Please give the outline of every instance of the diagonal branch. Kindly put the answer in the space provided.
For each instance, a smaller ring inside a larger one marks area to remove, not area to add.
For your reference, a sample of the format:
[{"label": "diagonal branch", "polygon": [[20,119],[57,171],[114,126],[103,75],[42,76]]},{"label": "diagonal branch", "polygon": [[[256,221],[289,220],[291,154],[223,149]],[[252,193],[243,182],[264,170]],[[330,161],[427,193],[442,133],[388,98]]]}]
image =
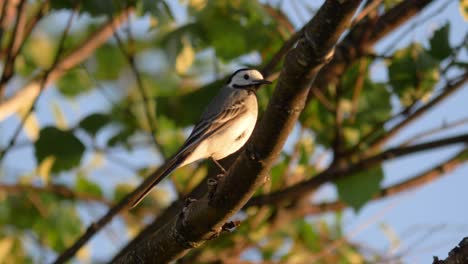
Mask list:
[{"label": "diagonal branch", "polygon": [[5,63],[4,67],[3,72],[0,79],[0,98],[3,97],[6,87],[7,82],[8,82],[13,74],[14,69],[14,65],[16,57],[16,49],[20,46],[22,41],[23,31],[26,21],[27,15],[25,11],[26,7],[26,0],[20,0],[17,6],[17,16],[16,21],[13,28],[13,32],[10,41],[8,45]]},{"label": "diagonal branch", "polygon": [[443,101],[461,88],[468,80],[468,72],[466,72],[457,79],[448,83],[441,94],[437,96],[429,102],[416,110],[402,121],[393,127],[391,129],[381,136],[369,143],[370,147],[366,152],[370,153],[374,152],[382,147],[386,143],[394,136],[407,126],[412,123],[424,114],[429,110]]},{"label": "diagonal branch", "polygon": [[[113,28],[119,27],[127,18],[128,13],[132,12],[132,9],[127,9],[118,16],[116,16],[114,20],[108,22],[95,32],[80,45],[66,56],[60,60],[54,70],[50,72],[48,77],[45,83],[45,87],[58,79],[69,70],[82,62],[88,57],[92,55],[96,48],[97,48],[107,41],[113,34]],[[29,82],[17,93],[0,104],[0,121],[5,119],[19,110],[26,105],[32,102],[36,98],[40,91],[42,75],[40,75],[35,77]]]},{"label": "diagonal branch", "polygon": [[[140,232],[138,236],[125,246],[112,261],[112,263],[127,253],[141,241],[151,234],[162,228],[167,220],[175,216],[183,207],[183,197],[172,204],[153,222]],[[380,23],[387,21],[387,27],[391,26],[394,30],[400,25],[422,10],[426,6],[432,2],[427,0],[407,0],[413,5],[403,7],[399,4],[380,17]],[[304,27],[297,32],[287,41],[283,45],[275,54],[272,58],[262,69],[262,73],[270,80],[277,79],[270,76],[283,57],[294,45],[302,34]],[[340,68],[347,63],[350,64],[354,61],[347,61],[343,56],[339,59],[335,56],[331,63],[327,65],[322,69],[315,82],[320,82],[320,80],[327,80],[323,82],[325,86],[335,76],[340,76],[340,72],[345,70]],[[199,198],[206,190],[206,183],[202,181],[187,197]],[[349,44],[353,41],[347,41],[339,44],[336,49],[343,50],[343,53],[351,53],[354,49],[354,45],[358,46],[360,44]],[[238,155],[237,153],[225,159],[226,161],[222,166],[229,167]],[[355,25],[363,30],[368,30],[367,24],[363,23]],[[381,36],[376,36],[372,39],[372,43],[375,43],[385,36]],[[314,84],[310,91],[319,91],[319,86]],[[394,16],[399,13],[400,17]],[[331,111],[333,106],[329,105]],[[393,27],[391,23],[396,23]],[[352,58],[357,59],[357,55]],[[333,75],[334,71],[338,74]],[[216,175],[210,173],[208,175]]]},{"label": "diagonal branch", "polygon": [[280,191],[273,193],[254,197],[246,206],[257,206],[267,204],[278,204],[287,201],[294,200],[295,198],[303,196],[315,190],[324,183],[338,179],[347,175],[355,173],[361,170],[368,169],[380,164],[384,161],[400,157],[419,152],[461,143],[468,143],[468,134],[464,134],[458,136],[450,137],[423,143],[411,146],[392,148],[375,155],[351,164],[338,167],[330,168],[308,180],[286,188]]},{"label": "diagonal branch", "polygon": [[[377,200],[415,189],[432,182],[446,175],[460,166],[466,163],[468,159],[468,149],[465,148],[464,150],[460,151],[445,161],[419,174],[399,183],[387,187],[380,190],[373,198],[373,200]],[[299,212],[297,216],[303,216],[313,214],[321,214],[327,212],[340,210],[346,208],[346,204],[340,201],[333,202],[329,202],[305,206],[299,209]]]},{"label": "diagonal branch", "polygon": [[[429,102],[413,111],[415,104],[409,106],[387,120],[375,125],[373,130],[363,136],[360,141],[350,148],[345,151],[346,155],[351,155],[365,145],[370,145],[367,151],[367,154],[377,151],[387,142],[404,128],[409,125],[435,106],[463,87],[464,83],[468,81],[468,72],[466,72],[459,77],[448,82],[441,93],[435,97]],[[407,117],[395,125],[388,131],[381,135],[384,125],[401,117]]]},{"label": "diagonal branch", "polygon": [[61,37],[59,41],[59,45],[52,64],[49,69],[45,71],[44,75],[41,75],[41,79],[39,83],[39,90],[37,96],[33,100],[27,111],[22,118],[19,124],[15,130],[12,137],[5,148],[0,151],[0,163],[6,154],[14,145],[28,118],[33,112],[36,105],[44,90],[47,80],[50,75],[56,68],[58,64],[60,58],[64,50],[65,45],[65,41],[68,36],[70,28],[71,28],[72,22],[75,16],[75,10],[73,10],[70,15],[70,17],[67,22],[64,29]]},{"label": "diagonal branch", "polygon": [[131,32],[130,16],[128,13],[127,24],[127,28],[128,38],[131,44],[132,49],[126,50],[123,43],[123,42],[118,33],[114,28],[114,37],[116,40],[118,46],[124,56],[127,60],[132,72],[133,72],[137,85],[137,87],[143,102],[144,113],[147,120],[148,125],[153,143],[156,147],[162,153],[164,152],[162,147],[159,143],[156,137],[156,132],[155,123],[152,117],[151,110],[149,106],[150,101],[144,86],[142,78],[140,73],[135,62],[134,52],[133,47],[134,47],[133,38]]},{"label": "diagonal branch", "polygon": [[58,196],[69,199],[75,200],[79,200],[89,202],[98,202],[104,204],[108,206],[112,206],[112,203],[108,200],[100,196],[95,195],[81,192],[77,192],[63,185],[57,185],[37,186],[21,184],[14,185],[8,184],[0,184],[0,191],[8,193],[13,193],[15,194],[27,192],[44,193],[51,193]]},{"label": "diagonal branch", "polygon": [[399,145],[404,146],[405,146],[409,145],[422,138],[424,138],[438,133],[443,131],[457,127],[468,124],[468,117],[466,117],[454,121],[449,123],[448,123],[444,121],[440,126],[415,134]]},{"label": "diagonal branch", "polygon": [[342,32],[347,28],[360,1],[341,1],[329,0],[323,5],[304,32],[296,47],[288,53],[276,89],[265,113],[255,130],[245,149],[236,160],[225,177],[220,181],[215,189],[197,201],[193,201],[186,206],[179,217],[174,218],[166,224],[164,229],[152,234],[128,253],[116,261],[116,263],[133,263],[137,261],[153,260],[157,258],[160,263],[166,263],[177,259],[187,253],[189,249],[199,245],[218,235],[226,221],[245,204],[255,191],[266,179],[268,171],[280,153],[284,143],[304,106],[311,83],[324,64],[331,56],[335,44]]}]

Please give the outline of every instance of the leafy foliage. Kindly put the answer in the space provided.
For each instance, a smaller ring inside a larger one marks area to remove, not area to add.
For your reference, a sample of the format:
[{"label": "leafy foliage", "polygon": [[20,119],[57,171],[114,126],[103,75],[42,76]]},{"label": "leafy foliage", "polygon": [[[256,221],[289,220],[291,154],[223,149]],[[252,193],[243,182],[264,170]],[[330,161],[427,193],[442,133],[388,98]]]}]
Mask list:
[{"label": "leafy foliage", "polygon": [[81,159],[85,149],[85,147],[81,141],[74,135],[72,131],[67,131],[61,130],[55,127],[44,127],[40,132],[39,138],[35,143],[35,153],[36,159],[39,163],[50,156],[54,158],[53,164],[51,168],[52,172],[59,172],[71,169],[80,165]]},{"label": "leafy foliage", "polygon": [[435,31],[431,39],[429,40],[430,44],[429,54],[434,58],[438,60],[442,60],[446,58],[451,54],[452,50],[449,41],[450,24],[447,23],[442,27]]},{"label": "leafy foliage", "polygon": [[408,47],[395,52],[394,58],[389,65],[389,71],[390,83],[394,91],[400,99],[403,105],[408,106],[412,104],[412,103],[425,97],[433,90],[435,85],[439,79],[438,62],[431,57],[419,44],[413,44]]},{"label": "leafy foliage", "polygon": [[79,127],[83,129],[92,136],[96,135],[100,129],[107,125],[111,120],[111,118],[106,114],[96,113],[88,116],[80,121],[79,126]]},{"label": "leafy foliage", "polygon": [[[73,192],[101,200],[109,196],[110,203],[117,203],[133,190],[138,182],[156,169],[165,157],[173,155],[179,148],[206,106],[232,71],[243,66],[260,68],[272,59],[290,34],[301,26],[296,21],[311,17],[316,8],[300,2],[299,14],[294,14],[279,1],[223,0],[184,0],[180,1],[148,0],[81,0],[50,0],[38,24],[33,24],[34,17],[43,1],[26,1],[26,21],[35,28],[25,39],[14,63],[15,82],[7,81],[6,99],[16,90],[15,83],[26,83],[48,70],[56,54],[64,24],[64,18],[74,11],[78,12],[64,44],[63,58],[73,50],[84,48],[88,40],[99,35],[104,24],[127,8],[132,8],[131,20],[115,25],[122,43],[122,47],[111,37],[93,50],[86,60],[60,75],[54,85],[62,96],[44,89],[34,108],[34,117],[28,119],[24,127],[27,137],[21,134],[17,143],[26,141],[24,160],[14,160],[14,164],[2,164],[0,172],[6,183],[0,183],[0,263],[37,263],[37,252],[60,253],[84,231],[88,211],[95,212],[94,204],[84,203]],[[396,111],[403,107],[423,104],[445,80],[441,74],[457,74],[468,69],[466,59],[467,43],[452,43],[458,28],[447,21],[426,38],[410,44],[397,43],[395,52],[349,60],[354,54],[337,54],[336,60],[345,62],[335,74],[324,68],[326,84],[320,84],[303,111],[295,129],[269,174],[270,179],[254,195],[268,194],[312,178],[330,165],[332,156],[350,163],[367,157],[371,140],[365,136],[377,131],[374,137],[384,135]],[[283,205],[249,208],[237,216],[243,220],[233,233],[226,232],[200,249],[192,250],[185,263],[217,263],[255,256],[261,261],[284,263],[309,263],[310,259],[318,258],[317,263],[363,263],[372,262],[359,246],[346,240],[341,212],[331,213],[326,218],[312,217],[319,206],[305,197]],[[177,197],[184,197],[205,178],[213,165],[210,161],[179,168],[136,209],[120,215],[118,239],[125,233],[132,235]],[[334,181],[340,200],[358,212],[379,192],[385,174],[381,165]],[[2,24],[2,65],[6,65],[7,54],[16,19],[5,18]],[[378,17],[404,1],[398,0],[384,0],[362,20],[371,23],[374,16]],[[261,116],[275,90],[274,84],[257,91]],[[23,192],[2,191],[10,183],[35,187]],[[77,257],[76,262],[100,262],[94,258],[96,249],[91,249],[91,254]],[[65,186],[69,196],[48,190],[49,184]],[[366,34],[351,30],[350,42],[366,40]],[[366,55],[372,47],[356,47],[349,50]],[[10,123],[19,121],[13,117],[3,127],[8,138],[11,133]],[[467,1],[460,1],[461,15],[467,17]],[[30,107],[25,101],[21,115]],[[135,75],[128,59],[135,63]],[[281,70],[280,61],[274,70]]]},{"label": "leafy foliage", "polygon": [[383,171],[381,167],[376,167],[378,168],[371,169],[357,173],[351,176],[340,179],[335,182],[338,192],[340,199],[352,207],[357,211],[377,193],[380,189],[380,184],[384,177]]}]

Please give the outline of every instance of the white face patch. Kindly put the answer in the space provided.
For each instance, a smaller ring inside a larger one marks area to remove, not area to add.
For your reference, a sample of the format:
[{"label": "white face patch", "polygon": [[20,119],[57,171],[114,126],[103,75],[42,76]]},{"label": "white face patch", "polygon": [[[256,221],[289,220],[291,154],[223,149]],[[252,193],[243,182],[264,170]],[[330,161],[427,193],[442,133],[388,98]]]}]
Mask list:
[{"label": "white face patch", "polygon": [[241,86],[249,86],[259,84],[258,82],[264,80],[263,76],[262,75],[258,70],[252,69],[244,69],[246,70],[241,70],[235,73],[232,77],[228,85],[232,87]]}]

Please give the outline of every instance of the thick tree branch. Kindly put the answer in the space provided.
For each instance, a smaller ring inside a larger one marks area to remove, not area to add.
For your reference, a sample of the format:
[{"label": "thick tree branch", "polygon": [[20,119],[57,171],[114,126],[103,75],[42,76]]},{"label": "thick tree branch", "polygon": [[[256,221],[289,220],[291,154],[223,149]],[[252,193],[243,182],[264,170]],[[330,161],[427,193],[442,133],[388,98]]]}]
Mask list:
[{"label": "thick tree branch", "polygon": [[323,68],[314,85],[323,90],[330,85],[334,86],[338,83],[342,75],[349,66],[358,59],[373,52],[372,48],[376,43],[410,19],[434,0],[407,0],[400,3],[379,17],[374,19],[364,19],[354,27],[350,31],[337,48],[335,55],[331,62]]},{"label": "thick tree branch", "polygon": [[258,187],[265,181],[268,171],[278,156],[289,133],[292,129],[298,117],[304,106],[306,97],[311,83],[320,69],[331,54],[333,47],[341,34],[347,27],[360,1],[347,1],[343,3],[333,0],[325,2],[312,21],[311,26],[306,28],[295,49],[291,50],[286,57],[284,66],[274,93],[266,112],[254,132],[246,147],[230,169],[227,176],[219,182],[216,188],[210,195],[206,195],[198,201],[193,201],[186,206],[179,217],[175,217],[156,233],[152,234],[136,246],[132,251],[116,261],[118,263],[132,263],[136,261],[148,261],[156,259],[161,263],[167,263],[184,255],[188,250],[218,235],[226,221],[245,204]]},{"label": "thick tree branch", "polygon": [[[380,17],[380,23],[388,23],[387,28],[397,29],[400,24],[405,22],[433,1],[410,0],[410,6],[404,6],[398,5],[388,11]],[[167,208],[156,220],[141,231],[137,237],[133,240],[123,249],[119,253],[112,262],[129,252],[133,247],[150,234],[161,228],[168,219],[175,216],[183,207],[183,199],[179,199]],[[277,79],[270,76],[283,57],[294,45],[302,34],[303,30],[307,25],[306,24],[303,28],[290,37],[290,39],[284,43],[282,47],[262,69],[262,73],[270,80]],[[349,65],[353,61],[345,60],[343,56],[339,59],[335,56],[331,63],[322,68],[321,73],[317,76],[316,83],[325,80],[322,82],[325,86],[333,77],[333,72],[336,72],[337,76],[341,76],[340,73],[344,72],[344,65]],[[341,50],[345,54],[350,52],[360,43],[351,44],[353,38],[347,36],[348,41],[341,43],[337,46],[337,50]],[[199,189],[207,189],[203,181],[187,196],[196,198],[200,197]],[[238,155],[235,154],[226,159],[226,163],[222,166],[229,167]],[[364,23],[360,23],[355,26],[362,29],[356,31],[368,30],[368,25]],[[370,44],[374,44],[386,35],[375,36]],[[316,91],[321,92],[316,84],[312,87],[311,92],[315,89]],[[391,26],[389,16],[392,22],[397,24]],[[398,19],[395,14],[401,14]],[[353,56],[355,60],[359,56]],[[329,105],[331,111],[333,106]]]},{"label": "thick tree branch", "polygon": [[[45,83],[46,86],[59,79],[63,74],[83,61],[92,54],[95,50],[97,48],[106,42],[113,34],[113,29],[118,27],[127,19],[128,13],[132,11],[130,8],[124,11],[112,21],[110,21],[105,24],[88,38],[79,46],[61,60],[54,69],[54,70],[50,72]],[[40,75],[34,78],[29,82],[17,93],[0,104],[0,121],[5,119],[33,101],[37,96],[41,89],[41,81],[44,77]]]},{"label": "thick tree branch", "polygon": [[338,167],[329,168],[310,179],[271,194],[254,197],[246,206],[256,206],[266,204],[278,204],[283,202],[292,200],[305,195],[317,189],[321,185],[325,183],[362,170],[370,168],[382,163],[383,161],[423,151],[451,145],[459,143],[468,143],[468,134],[464,134],[462,135],[436,140],[411,146],[392,148],[375,155],[351,164]]},{"label": "thick tree branch", "polygon": [[[406,180],[382,189],[373,198],[373,200],[377,200],[386,198],[421,187],[449,174],[451,172],[460,166],[465,165],[468,160],[468,149],[465,148],[441,163],[440,164]],[[306,216],[321,214],[328,212],[333,212],[342,210],[348,207],[346,204],[340,201],[319,203],[320,204],[311,204],[307,201],[296,206],[280,208],[277,212],[273,214],[266,220],[268,223],[268,231],[273,230],[277,231],[285,226],[286,226],[296,219]],[[254,247],[255,245],[248,241],[239,242],[237,239],[236,247],[229,249],[228,251],[224,250],[223,253],[228,256],[233,255],[249,247]],[[201,261],[193,254],[187,257],[187,262],[182,263],[192,263],[196,260]],[[196,250],[202,252],[204,249],[203,247]],[[232,252],[232,254],[226,253],[228,252]]]},{"label": "thick tree branch", "polygon": [[457,246],[448,253],[448,257],[444,260],[439,260],[438,257],[434,257],[434,259],[433,264],[459,264],[468,263],[468,237],[464,237],[459,243],[458,246]]}]

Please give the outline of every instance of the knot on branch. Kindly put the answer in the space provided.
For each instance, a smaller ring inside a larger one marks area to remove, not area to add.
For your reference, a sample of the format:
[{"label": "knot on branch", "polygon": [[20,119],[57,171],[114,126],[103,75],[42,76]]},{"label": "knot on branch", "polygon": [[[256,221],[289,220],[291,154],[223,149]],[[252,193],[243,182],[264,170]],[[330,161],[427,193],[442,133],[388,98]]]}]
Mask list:
[{"label": "knot on branch", "polygon": [[176,226],[177,227],[173,229],[173,235],[176,242],[184,248],[188,249],[197,247],[198,243],[188,240],[185,237],[179,230],[185,230],[187,225],[186,221],[186,217],[187,215],[190,211],[191,204],[198,200],[188,197],[185,201],[184,207],[178,216],[178,220]]},{"label": "knot on branch", "polygon": [[261,158],[260,159],[260,154],[256,151],[253,145],[254,144],[248,143],[246,147],[245,151],[249,159],[256,162],[260,162]]},{"label": "knot on branch", "polygon": [[227,232],[231,232],[240,225],[241,222],[238,220],[234,220],[236,221],[230,221],[225,223],[222,227],[222,231]]},{"label": "knot on branch", "polygon": [[220,181],[224,176],[224,174],[219,174],[214,177],[210,178],[207,180],[208,190],[208,197],[210,201],[213,197],[216,191],[218,185]]}]

